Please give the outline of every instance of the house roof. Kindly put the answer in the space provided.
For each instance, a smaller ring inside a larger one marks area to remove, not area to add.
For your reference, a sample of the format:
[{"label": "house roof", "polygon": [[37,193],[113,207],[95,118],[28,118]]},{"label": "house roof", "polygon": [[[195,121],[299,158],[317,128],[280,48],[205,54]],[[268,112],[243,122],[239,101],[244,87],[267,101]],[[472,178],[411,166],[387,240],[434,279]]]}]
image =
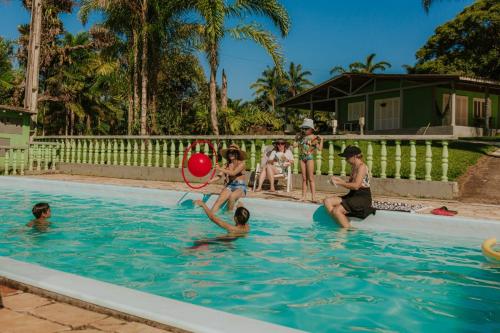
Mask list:
[{"label": "house roof", "polygon": [[[484,92],[487,87],[491,93],[496,93],[500,94],[500,81],[449,74],[374,74],[352,73],[343,73],[313,87],[297,95],[278,104],[281,107],[286,107],[309,108],[312,102],[315,110],[320,110],[331,111],[331,105],[335,99],[366,94],[359,91],[376,80],[404,82],[405,89],[427,84],[432,85],[450,85],[453,83],[457,89],[464,89]],[[376,91],[367,94],[378,93]],[[400,90],[398,88],[391,90]]]},{"label": "house roof", "polygon": [[23,113],[34,114],[34,112],[33,112],[28,109],[21,107],[12,106],[4,105],[0,105],[0,111],[6,110],[9,111],[19,112]]}]

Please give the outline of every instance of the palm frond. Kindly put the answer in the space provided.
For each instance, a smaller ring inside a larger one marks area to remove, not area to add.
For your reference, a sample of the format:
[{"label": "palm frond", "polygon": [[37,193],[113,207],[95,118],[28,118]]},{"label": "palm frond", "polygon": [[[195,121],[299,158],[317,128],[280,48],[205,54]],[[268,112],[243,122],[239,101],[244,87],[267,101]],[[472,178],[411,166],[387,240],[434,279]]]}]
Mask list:
[{"label": "palm frond", "polygon": [[282,36],[285,37],[289,32],[291,23],[288,13],[284,7],[278,1],[274,0],[237,0],[234,6],[235,8],[235,13],[244,12],[251,14],[261,15],[270,19],[276,27],[278,27]]},{"label": "palm frond", "polygon": [[276,38],[272,34],[265,30],[259,25],[254,23],[252,24],[244,25],[240,25],[236,27],[229,29],[229,33],[236,39],[250,39],[254,41],[258,44],[262,46],[272,58],[278,72],[278,74],[283,75],[283,61],[284,61],[280,46],[277,42]]}]

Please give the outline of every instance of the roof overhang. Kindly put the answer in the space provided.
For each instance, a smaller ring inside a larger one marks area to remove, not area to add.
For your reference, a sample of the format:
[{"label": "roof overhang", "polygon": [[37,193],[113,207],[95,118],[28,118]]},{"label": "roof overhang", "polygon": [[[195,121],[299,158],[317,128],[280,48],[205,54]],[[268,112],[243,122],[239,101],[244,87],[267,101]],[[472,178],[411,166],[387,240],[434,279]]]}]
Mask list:
[{"label": "roof overhang", "polygon": [[[328,80],[305,91],[300,94],[278,104],[281,107],[290,107],[302,109],[312,109],[322,111],[333,111],[332,104],[336,100],[344,98],[387,92],[391,90],[408,89],[416,88],[426,86],[449,86],[453,84],[456,89],[463,89],[479,91],[483,92],[487,90],[491,93],[496,93],[500,94],[500,82],[481,78],[475,78],[449,74],[376,74],[344,73]],[[374,90],[368,93],[361,90],[378,81],[400,81],[399,88],[384,90]]]},{"label": "roof overhang", "polygon": [[21,107],[12,106],[4,105],[0,105],[0,112],[3,111],[10,111],[22,113],[32,114],[36,114],[36,113],[31,111],[28,109]]}]

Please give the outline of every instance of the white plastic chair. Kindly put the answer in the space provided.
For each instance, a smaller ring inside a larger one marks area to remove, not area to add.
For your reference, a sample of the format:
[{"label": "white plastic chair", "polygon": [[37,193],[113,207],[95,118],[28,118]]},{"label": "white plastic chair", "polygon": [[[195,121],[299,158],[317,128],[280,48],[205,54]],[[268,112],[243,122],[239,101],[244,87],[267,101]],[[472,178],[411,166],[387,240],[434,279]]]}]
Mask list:
[{"label": "white plastic chair", "polygon": [[[258,182],[260,174],[261,174],[262,170],[261,166],[266,166],[270,155],[274,147],[272,146],[266,146],[264,153],[261,158],[261,162],[256,165],[256,167],[253,185],[253,190],[255,193],[256,186]],[[285,169],[283,173],[278,174],[274,175],[274,179],[280,181],[278,180],[282,179],[286,181],[286,192],[290,192],[292,185],[292,165],[288,165]]]}]

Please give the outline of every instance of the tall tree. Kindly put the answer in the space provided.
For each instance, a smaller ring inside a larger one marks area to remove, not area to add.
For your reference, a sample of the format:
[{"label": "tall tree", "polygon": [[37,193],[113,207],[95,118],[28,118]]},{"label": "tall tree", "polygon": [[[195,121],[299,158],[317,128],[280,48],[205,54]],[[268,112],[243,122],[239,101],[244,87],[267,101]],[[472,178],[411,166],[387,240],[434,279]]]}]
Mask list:
[{"label": "tall tree", "polygon": [[415,67],[409,68],[409,72],[418,73],[454,73],[463,75],[478,76],[500,80],[500,3],[496,0],[477,0],[474,4],[466,8],[452,20],[438,27],[434,34],[416,54],[417,60]]},{"label": "tall tree", "polygon": [[364,63],[362,62],[354,62],[349,65],[349,71],[340,66],[333,67],[330,71],[330,74],[333,74],[337,72],[340,73],[350,72],[355,73],[373,73],[377,71],[385,71],[386,69],[391,67],[391,64],[385,61],[378,62],[374,63],[374,58],[376,57],[376,53],[371,53],[373,54],[368,55]]},{"label": "tall tree", "polygon": [[276,67],[268,68],[262,72],[262,76],[254,83],[249,87],[255,90],[254,95],[255,95],[264,99],[267,101],[271,112],[275,112],[275,106],[278,98],[282,93],[286,91],[286,82],[283,76],[280,75]]},{"label": "tall tree", "polygon": [[290,26],[290,22],[288,14],[285,8],[276,0],[238,0],[230,4],[223,0],[180,0],[186,3],[189,3],[190,9],[199,14],[202,20],[201,25],[201,33],[203,41],[203,48],[207,58],[210,68],[210,80],[209,84],[210,98],[210,116],[213,133],[218,136],[219,132],[217,114],[217,88],[216,83],[217,72],[219,65],[219,57],[220,45],[223,38],[228,35],[236,39],[245,39],[252,40],[263,47],[272,58],[279,71],[281,71],[282,59],[280,48],[274,36],[260,25],[255,23],[244,24],[242,23],[234,27],[228,27],[227,24],[228,19],[235,18],[240,20],[240,22],[252,15],[256,15],[269,18],[274,25],[279,29],[282,37],[287,36]]},{"label": "tall tree", "polygon": [[287,71],[285,80],[287,87],[289,93],[292,97],[297,95],[299,93],[312,86],[314,84],[308,79],[306,77],[311,75],[311,71],[303,71],[301,63],[296,65],[292,61],[289,66],[288,73]]},{"label": "tall tree", "polygon": [[13,54],[13,45],[11,42],[7,41],[0,37],[0,104],[6,104],[10,103],[12,95],[15,82],[15,72],[13,69],[11,58]]}]

